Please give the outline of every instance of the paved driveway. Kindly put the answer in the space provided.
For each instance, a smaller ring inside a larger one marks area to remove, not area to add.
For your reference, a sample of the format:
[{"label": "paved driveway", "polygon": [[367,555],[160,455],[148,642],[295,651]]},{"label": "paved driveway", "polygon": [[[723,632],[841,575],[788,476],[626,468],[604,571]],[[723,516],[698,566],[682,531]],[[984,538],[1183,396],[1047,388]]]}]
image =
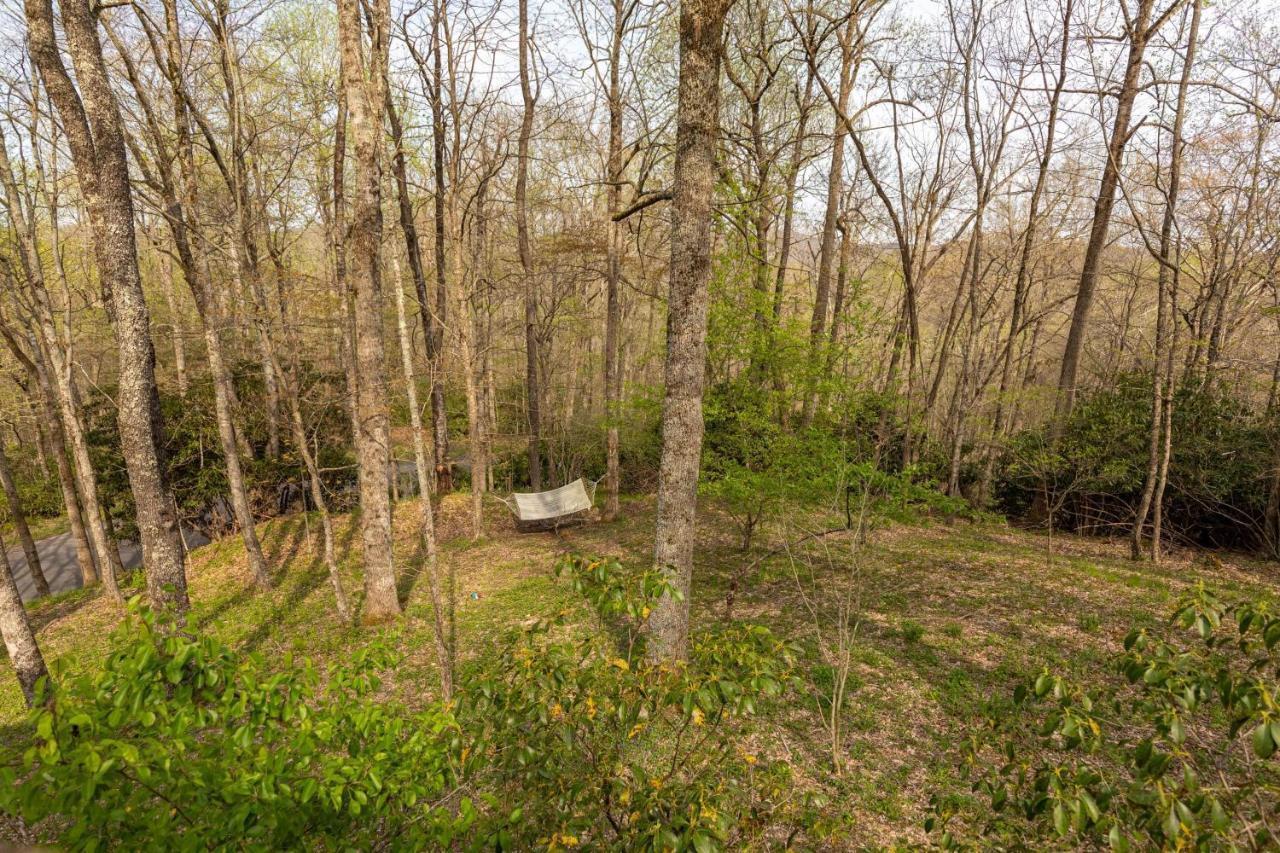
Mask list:
[{"label": "paved driveway", "polygon": [[[69,532],[39,540],[36,545],[43,571],[53,594],[79,588],[82,583],[73,536]],[[25,555],[20,546],[8,550],[8,557],[13,569],[14,577],[24,603],[36,597],[34,585],[29,572]],[[141,550],[137,543],[125,540],[119,543],[120,557],[126,569],[132,569],[140,566],[142,558]],[[184,531],[188,548],[194,548],[207,543],[208,539],[196,531]]]}]

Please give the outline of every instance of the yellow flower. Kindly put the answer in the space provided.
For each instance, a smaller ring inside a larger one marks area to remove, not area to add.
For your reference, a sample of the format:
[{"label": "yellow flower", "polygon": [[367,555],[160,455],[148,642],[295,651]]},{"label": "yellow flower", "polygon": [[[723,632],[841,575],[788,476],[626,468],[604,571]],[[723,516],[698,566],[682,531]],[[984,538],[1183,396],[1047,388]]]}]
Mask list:
[{"label": "yellow flower", "polygon": [[692,720],[695,726],[701,726],[704,722],[705,716],[701,709],[695,707],[692,712]]}]

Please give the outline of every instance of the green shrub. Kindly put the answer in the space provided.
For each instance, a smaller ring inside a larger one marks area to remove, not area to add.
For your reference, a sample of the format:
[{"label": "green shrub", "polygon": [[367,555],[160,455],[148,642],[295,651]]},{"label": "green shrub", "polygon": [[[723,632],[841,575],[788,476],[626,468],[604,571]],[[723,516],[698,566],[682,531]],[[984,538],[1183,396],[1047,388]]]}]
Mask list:
[{"label": "green shrub", "polygon": [[499,800],[519,807],[499,814],[480,839],[503,849],[587,847],[597,849],[711,851],[742,837],[769,808],[759,789],[778,782],[777,769],[753,755],[739,738],[741,722],[763,702],[780,695],[787,685],[792,651],[763,628],[742,626],[694,638],[688,665],[653,664],[645,658],[642,625],[660,596],[673,592],[656,570],[628,577],[616,562],[570,556],[557,569],[593,602],[617,641],[565,637],[563,614],[514,631],[480,681],[468,691],[459,712],[463,724],[477,733],[484,756],[483,785]]},{"label": "green shrub", "polygon": [[383,840],[411,846],[446,843],[467,822],[468,804],[454,818],[431,805],[454,779],[459,733],[450,713],[438,707],[414,714],[380,693],[379,673],[395,666],[400,657],[384,639],[352,653],[347,663],[321,673],[307,661],[271,672],[258,655],[242,656],[209,637],[189,636],[136,606],[136,599],[102,671],[55,688],[33,712],[34,741],[17,767],[6,767],[0,783],[0,806],[32,822],[48,818],[66,825],[60,842],[70,849],[96,849],[109,839],[113,847],[135,850],[189,850],[228,847],[268,850],[307,844],[323,849],[367,847]]},{"label": "green shrub", "polygon": [[1106,846],[1118,851],[1145,849],[1273,849],[1280,841],[1280,758],[1280,620],[1263,601],[1224,602],[1200,586],[1180,603],[1167,630],[1133,629],[1115,663],[1120,683],[1087,690],[1046,669],[1017,688],[1011,706],[993,707],[987,726],[965,741],[963,764],[981,808],[974,818],[954,800],[935,798],[935,814],[926,825],[947,849],[968,846],[964,834],[980,836],[984,846],[1068,844],[1079,849]]},{"label": "green shrub", "polygon": [[[1059,442],[1052,443],[1044,426],[1015,435],[1005,452],[997,492],[999,507],[1010,515],[1025,515],[1036,501],[1056,507],[1055,526],[1085,532],[1128,531],[1142,492],[1148,461],[1151,376],[1130,373],[1080,399]],[[1268,414],[1242,393],[1219,385],[1207,387],[1197,383],[1180,386],[1174,395],[1172,451],[1164,509],[1166,532],[1211,547],[1260,547],[1264,542],[1264,522],[1274,468],[1277,430],[1274,413]]]}]

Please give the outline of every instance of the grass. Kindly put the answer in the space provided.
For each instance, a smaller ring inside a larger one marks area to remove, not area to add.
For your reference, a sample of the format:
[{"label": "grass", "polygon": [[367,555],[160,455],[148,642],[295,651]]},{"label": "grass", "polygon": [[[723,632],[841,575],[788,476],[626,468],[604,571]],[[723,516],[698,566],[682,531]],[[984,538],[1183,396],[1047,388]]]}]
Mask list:
[{"label": "grass", "polygon": [[[1055,535],[1050,554],[1046,537],[994,524],[887,524],[871,532],[864,545],[840,536],[820,538],[760,561],[737,594],[735,617],[762,623],[799,644],[804,692],[753,724],[757,753],[790,762],[798,791],[821,791],[829,803],[832,848],[920,841],[930,792],[960,790],[947,742],[980,720],[988,698],[1008,695],[1017,680],[1047,663],[1076,675],[1100,674],[1132,623],[1162,619],[1183,590],[1200,578],[1227,593],[1270,595],[1280,577],[1276,566],[1238,557],[1204,560],[1191,553],[1176,554],[1159,567],[1128,562],[1123,544]],[[270,592],[256,592],[237,537],[195,551],[188,566],[194,623],[239,648],[282,659],[286,653],[335,659],[380,631],[393,631],[407,654],[394,682],[408,702],[429,700],[437,686],[426,583],[419,583],[418,503],[411,500],[396,507],[396,543],[405,616],[398,624],[375,629],[346,628],[336,622],[315,519],[300,515],[263,523],[259,532],[276,580]],[[438,518],[442,572],[454,584],[459,650],[464,663],[487,653],[504,629],[553,610],[577,608],[584,628],[596,625],[581,600],[551,573],[555,556],[567,548],[619,557],[625,565],[642,566],[651,558],[654,501],[646,497],[626,500],[621,519],[552,534],[516,535],[501,505],[488,506],[486,538],[474,543],[467,534],[467,496],[453,495],[445,499]],[[724,597],[735,574],[782,544],[824,524],[802,515],[763,532],[753,553],[742,553],[730,519],[710,507],[701,511],[692,610],[695,630],[724,618]],[[94,591],[77,591],[40,602],[30,610],[42,647],[60,678],[91,670],[103,656],[120,610]],[[835,775],[820,711],[834,676],[817,629],[827,636],[845,592],[861,605],[843,724],[843,773]],[[350,519],[339,518],[336,533],[346,589],[360,599],[359,536]],[[0,731],[15,746],[24,738],[21,696],[12,677],[0,680]]]}]

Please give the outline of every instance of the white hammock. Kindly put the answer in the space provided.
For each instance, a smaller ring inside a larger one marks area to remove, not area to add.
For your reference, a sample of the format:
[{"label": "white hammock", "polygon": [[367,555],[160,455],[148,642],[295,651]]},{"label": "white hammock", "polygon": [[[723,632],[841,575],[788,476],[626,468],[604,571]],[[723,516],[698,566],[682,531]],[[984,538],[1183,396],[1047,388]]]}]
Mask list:
[{"label": "white hammock", "polygon": [[558,521],[590,510],[594,504],[594,494],[599,480],[589,483],[584,478],[579,478],[554,490],[532,493],[513,493],[510,498],[499,498],[513,512],[519,524],[544,525],[553,525]]}]

